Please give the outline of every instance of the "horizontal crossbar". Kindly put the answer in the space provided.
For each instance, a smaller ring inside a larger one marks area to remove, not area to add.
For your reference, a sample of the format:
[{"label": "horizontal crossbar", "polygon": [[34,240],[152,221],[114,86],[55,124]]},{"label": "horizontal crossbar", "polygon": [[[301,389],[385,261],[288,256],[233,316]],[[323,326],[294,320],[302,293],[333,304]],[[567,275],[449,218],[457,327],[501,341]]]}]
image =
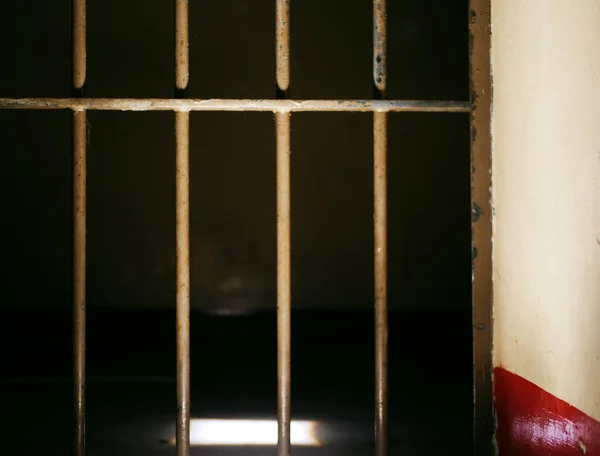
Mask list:
[{"label": "horizontal crossbar", "polygon": [[471,106],[470,102],[448,101],[401,100],[279,100],[257,99],[253,100],[245,99],[147,99],[111,98],[0,98],[0,109],[71,109],[75,111],[98,110],[123,111],[234,111],[291,112],[371,112],[375,111],[382,112],[471,112]]}]

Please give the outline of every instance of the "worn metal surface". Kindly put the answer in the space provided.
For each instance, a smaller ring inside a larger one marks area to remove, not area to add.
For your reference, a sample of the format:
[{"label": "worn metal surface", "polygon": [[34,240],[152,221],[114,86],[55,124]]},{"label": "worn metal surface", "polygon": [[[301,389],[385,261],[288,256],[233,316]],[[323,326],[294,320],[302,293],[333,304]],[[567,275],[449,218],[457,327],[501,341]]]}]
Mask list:
[{"label": "worn metal surface", "polygon": [[[75,456],[84,456],[86,451],[85,447],[86,435],[86,292],[86,180],[87,112],[75,112],[73,114],[73,271],[73,398],[74,432],[73,451]],[[86,79],[86,0],[73,0],[72,7],[72,37],[73,41],[72,58],[72,96],[77,97],[83,97]]]},{"label": "worn metal surface", "polygon": [[[387,456],[388,452],[388,313],[387,290],[387,140],[388,114],[384,111],[375,111],[373,115],[374,161],[374,254],[375,320],[375,456]],[[373,0],[373,73],[375,92],[375,97],[381,100],[386,99],[387,81],[387,17],[386,0]]]},{"label": "worn metal surface", "polygon": [[176,87],[176,91],[181,93],[187,91],[189,80],[189,35],[188,0],[176,0],[175,17],[176,17],[175,46],[175,64],[176,72],[175,77]]},{"label": "worn metal surface", "polygon": [[381,112],[374,112],[374,250],[375,284],[375,428],[376,456],[383,456],[388,454],[388,313],[387,290],[387,113]]},{"label": "worn metal surface", "polygon": [[366,112],[376,111],[389,112],[470,112],[471,106],[470,102],[450,101],[403,100],[271,100],[260,99],[254,100],[234,99],[127,99],[93,98],[82,99],[34,98],[13,99],[9,98],[0,98],[0,109],[63,109],[84,110],[141,111],[252,111],[275,112]]},{"label": "worn metal surface", "polygon": [[86,335],[86,135],[87,112],[74,112],[73,117],[74,184],[74,232],[73,291],[74,309],[73,374],[74,379],[73,388],[75,431],[74,439],[75,455],[81,456],[85,455],[86,407],[85,395]]},{"label": "worn metal surface", "polygon": [[469,13],[470,43],[471,100],[473,108],[471,115],[471,166],[472,235],[473,351],[474,377],[474,451],[477,456],[493,455],[494,416],[493,409],[492,374],[492,223],[493,211],[491,201],[491,145],[490,114],[492,90],[492,82],[490,60],[490,0],[471,0]]},{"label": "worn metal surface", "polygon": [[[290,194],[290,125],[291,117],[290,110],[277,110],[275,114],[276,146],[277,237],[277,386],[277,417],[278,429],[277,452],[278,456],[289,456],[291,449],[291,440],[290,435],[291,423],[291,272],[290,231],[291,227]],[[289,98],[290,82],[290,0],[276,0],[276,99],[285,100]]]},{"label": "worn metal surface", "polygon": [[86,0],[73,0],[73,72],[72,76],[73,80],[73,87],[76,93],[80,95],[84,87],[86,79]]},{"label": "worn metal surface", "polygon": [[177,411],[176,432],[177,456],[188,456],[190,449],[190,270],[189,247],[189,112],[176,112],[175,117],[176,161],[176,341]]},{"label": "worn metal surface", "polygon": [[[191,369],[190,350],[190,253],[189,230],[189,128],[190,116],[189,112],[175,112],[176,172],[176,355],[177,397],[176,438],[176,451],[178,456],[190,456],[190,373]],[[176,0],[176,21],[175,76],[176,82],[175,97],[186,97],[189,83],[189,31],[188,0]]]},{"label": "worn metal surface", "polygon": [[373,0],[373,28],[374,34],[373,47],[373,76],[375,88],[380,93],[381,98],[385,98],[387,85],[387,20],[386,0]]},{"label": "worn metal surface", "polygon": [[278,94],[278,98],[289,98],[290,76],[290,0],[276,0],[276,79]]},{"label": "worn metal surface", "polygon": [[290,113],[275,113],[276,128],[277,182],[277,334],[278,346],[277,353],[278,389],[277,393],[278,401],[278,456],[287,456],[290,452],[290,425],[291,413],[290,409],[291,397],[291,290],[290,213]]}]

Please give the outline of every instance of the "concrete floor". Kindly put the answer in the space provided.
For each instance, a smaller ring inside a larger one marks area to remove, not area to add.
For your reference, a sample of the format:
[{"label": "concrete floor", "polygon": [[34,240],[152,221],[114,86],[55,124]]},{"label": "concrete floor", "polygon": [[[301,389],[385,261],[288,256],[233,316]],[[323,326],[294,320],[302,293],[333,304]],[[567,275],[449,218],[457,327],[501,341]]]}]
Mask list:
[{"label": "concrete floor", "polygon": [[[174,437],[175,397],[172,315],[159,314],[144,317],[131,331],[134,316],[122,316],[117,320],[106,311],[89,319],[87,410],[87,443],[89,456],[173,455],[175,449],[162,441]],[[390,455],[471,454],[471,409],[470,322],[467,314],[391,314],[390,323]],[[293,447],[293,454],[300,456],[373,454],[373,367],[372,317],[368,314],[300,314],[293,317],[292,418],[317,420],[328,435],[328,444],[320,447]],[[276,379],[274,313],[259,316],[227,319],[196,317],[192,320],[192,416],[200,418],[276,418]],[[37,342],[14,346],[2,367],[0,420],[4,437],[0,454],[63,456],[70,454],[71,410],[70,357],[69,336],[59,335],[58,328],[68,331],[70,319],[63,324],[41,321],[30,323],[38,335]],[[213,456],[264,455],[276,454],[275,447],[194,447],[192,454]],[[21,330],[17,317],[11,317],[14,332]],[[0,342],[9,343],[6,330]]]}]

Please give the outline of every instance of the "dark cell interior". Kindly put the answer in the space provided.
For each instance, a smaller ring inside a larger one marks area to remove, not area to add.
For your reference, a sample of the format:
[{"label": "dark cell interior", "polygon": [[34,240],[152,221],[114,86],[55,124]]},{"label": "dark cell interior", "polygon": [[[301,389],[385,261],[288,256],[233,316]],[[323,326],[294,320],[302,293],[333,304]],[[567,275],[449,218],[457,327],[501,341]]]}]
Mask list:
[{"label": "dark cell interior", "polygon": [[[89,455],[172,455],[175,415],[175,168],[174,113],[92,112],[88,114],[87,201],[88,405],[87,439]],[[394,113],[389,116],[389,374],[390,455],[466,454],[472,446],[472,387],[469,115]],[[371,455],[374,436],[373,122],[371,113],[298,113],[292,115],[291,163],[292,247],[292,419],[316,420],[329,434],[326,446],[293,448],[295,455]],[[276,185],[273,113],[194,112],[190,122],[190,182],[192,414],[194,418],[276,418]],[[0,342],[5,349],[0,369],[0,414],[4,436],[0,454],[69,455],[72,439],[72,131],[70,111],[0,111],[0,202],[2,206],[0,281]],[[139,0],[88,0],[87,97],[174,97],[174,2]],[[190,2],[190,98],[275,98],[275,1],[224,0],[217,2]],[[291,96],[295,99],[372,99],[372,2],[364,0],[299,0],[291,3]],[[468,6],[466,0],[388,1],[388,98],[468,101]],[[71,3],[35,1],[0,3],[1,97],[69,97],[71,89]],[[214,447],[193,447],[193,454],[275,454],[275,448]]]}]

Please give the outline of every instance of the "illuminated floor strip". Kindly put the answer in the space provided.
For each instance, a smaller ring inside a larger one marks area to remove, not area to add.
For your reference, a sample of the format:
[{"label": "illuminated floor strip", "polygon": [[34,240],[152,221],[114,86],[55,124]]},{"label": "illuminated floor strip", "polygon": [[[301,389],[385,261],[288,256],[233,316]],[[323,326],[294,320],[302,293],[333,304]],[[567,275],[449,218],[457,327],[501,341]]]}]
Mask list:
[{"label": "illuminated floor strip", "polygon": [[[277,445],[277,420],[239,420],[217,419],[191,419],[190,444],[196,446],[242,446],[246,445],[261,446]],[[291,444],[298,446],[319,446],[320,442],[316,435],[317,421],[291,421]],[[171,443],[175,443],[173,438]]]}]

